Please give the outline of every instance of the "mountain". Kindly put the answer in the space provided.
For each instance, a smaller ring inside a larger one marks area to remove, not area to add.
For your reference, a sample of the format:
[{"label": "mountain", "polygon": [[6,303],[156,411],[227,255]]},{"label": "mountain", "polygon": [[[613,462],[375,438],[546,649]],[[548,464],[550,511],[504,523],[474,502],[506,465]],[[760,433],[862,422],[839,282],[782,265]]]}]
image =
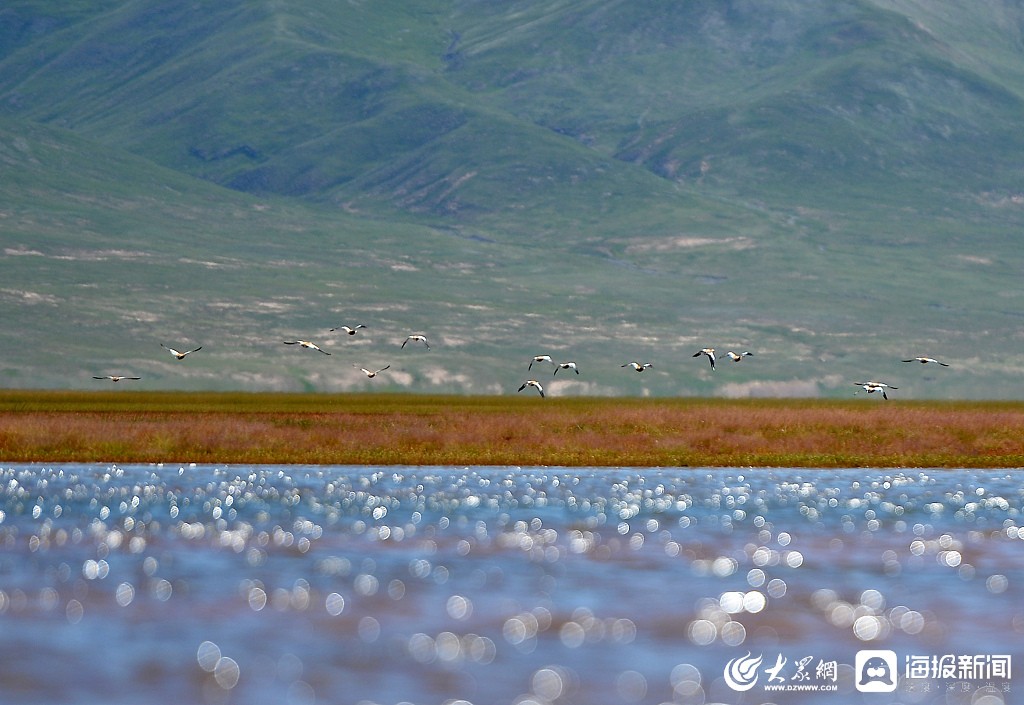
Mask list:
[{"label": "mountain", "polygon": [[[50,3],[16,0],[0,10],[0,282],[7,323],[0,332],[0,382],[8,386],[87,387],[95,374],[137,371],[154,388],[371,389],[505,393],[518,387],[534,353],[577,359],[583,375],[551,375],[552,394],[847,395],[862,377],[883,377],[908,397],[1019,397],[1024,364],[1020,350],[1024,137],[1018,127],[1024,104],[1024,9],[1011,2],[777,2],[476,1],[246,3],[240,0],[190,5],[159,1]],[[689,355],[706,345],[751,349],[756,355],[714,371]],[[304,335],[336,353],[312,358],[279,343]],[[429,351],[399,348],[411,331],[434,337]],[[179,364],[160,344],[205,347]],[[901,363],[923,353],[952,362],[950,369]],[[340,337],[327,330],[348,321],[368,324],[357,335]],[[640,376],[619,365],[639,357],[656,364]],[[351,365],[393,368],[371,381]]]}]

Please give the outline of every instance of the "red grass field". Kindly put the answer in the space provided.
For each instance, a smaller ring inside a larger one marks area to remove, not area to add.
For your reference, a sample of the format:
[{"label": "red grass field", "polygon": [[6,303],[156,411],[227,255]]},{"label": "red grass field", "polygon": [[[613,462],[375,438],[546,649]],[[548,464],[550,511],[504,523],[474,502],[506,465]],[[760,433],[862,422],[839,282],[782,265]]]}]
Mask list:
[{"label": "red grass field", "polygon": [[0,461],[74,462],[261,463],[415,465],[698,466],[853,467],[1024,467],[1024,404],[1001,402],[922,402],[859,400],[762,400],[472,397],[409,395],[355,395],[138,392],[0,391]]}]

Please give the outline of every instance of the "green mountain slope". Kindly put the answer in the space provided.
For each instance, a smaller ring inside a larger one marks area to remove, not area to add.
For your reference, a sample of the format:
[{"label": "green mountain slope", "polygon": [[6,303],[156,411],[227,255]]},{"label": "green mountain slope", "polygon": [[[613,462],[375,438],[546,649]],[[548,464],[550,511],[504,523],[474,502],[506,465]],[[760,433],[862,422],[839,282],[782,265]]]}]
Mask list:
[{"label": "green mountain slope", "polygon": [[[989,2],[982,12],[954,2],[706,3],[600,1],[349,3],[112,3],[14,1],[0,11],[0,272],[7,323],[0,333],[0,382],[12,386],[86,386],[93,375],[133,368],[149,385],[188,388],[317,389],[375,388],[479,392],[514,392],[535,353],[576,358],[585,374],[568,381],[548,371],[553,394],[851,394],[861,376],[883,377],[911,396],[1018,396],[1024,358],[1015,347],[1021,315],[1024,138],[1018,127],[1024,101],[1023,11],[1013,3]],[[714,372],[689,355],[706,345],[752,348],[756,356]],[[280,340],[315,337],[337,355],[306,357]],[[917,353],[954,358],[957,372],[900,363]],[[178,364],[158,346],[204,344],[204,352]],[[409,332],[428,332],[436,342],[415,356],[400,344]],[[326,329],[357,319],[370,327],[349,339]],[[370,381],[352,366],[390,364],[390,374]],[[619,365],[642,356],[656,365],[639,376]]]}]

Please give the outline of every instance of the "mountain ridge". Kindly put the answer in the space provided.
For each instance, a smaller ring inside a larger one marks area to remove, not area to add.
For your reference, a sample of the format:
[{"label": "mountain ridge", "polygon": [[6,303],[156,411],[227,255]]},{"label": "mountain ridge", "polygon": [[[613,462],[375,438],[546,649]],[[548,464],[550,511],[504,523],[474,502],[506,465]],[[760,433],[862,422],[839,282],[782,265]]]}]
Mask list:
[{"label": "mountain ridge", "polygon": [[[522,384],[515,364],[545,345],[607,364],[580,364],[592,377],[560,383],[568,394],[847,394],[848,377],[909,374],[898,361],[923,347],[962,360],[962,375],[923,379],[911,395],[1013,397],[1024,360],[1013,345],[1019,331],[1024,138],[1017,128],[1024,92],[1023,10],[994,0],[974,13],[953,2],[851,1],[824,7],[796,0],[764,8],[756,3],[472,2],[246,4],[240,1],[185,7],[156,0],[113,4],[80,0],[55,15],[45,2],[18,0],[0,12],[0,159],[9,172],[0,186],[3,294],[12,323],[0,336],[0,377],[10,386],[85,386],[114,340],[159,386],[339,390],[369,384],[343,370],[318,371],[269,340],[327,330],[343,312],[377,322],[388,338],[353,338],[354,351],[389,357],[404,333],[431,327],[450,355],[431,352],[428,372],[411,367],[387,383],[397,389],[494,393]],[[689,353],[715,341],[758,349],[756,357],[715,376],[686,362]],[[153,346],[171,336],[224,339],[186,367],[149,359]],[[73,354],[23,352],[24,339],[66,339],[68,321],[88,321],[85,332],[67,342]],[[670,357],[639,380],[619,374],[623,358]]]}]

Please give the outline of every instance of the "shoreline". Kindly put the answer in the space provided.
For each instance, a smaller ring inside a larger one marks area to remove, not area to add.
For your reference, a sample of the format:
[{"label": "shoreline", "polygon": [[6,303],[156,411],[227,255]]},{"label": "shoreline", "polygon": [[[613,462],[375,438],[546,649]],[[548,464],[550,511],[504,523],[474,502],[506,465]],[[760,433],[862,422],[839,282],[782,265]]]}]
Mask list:
[{"label": "shoreline", "polygon": [[322,394],[243,392],[54,391],[4,390],[0,392],[0,462],[230,463],[239,464],[534,466],[595,467],[1024,468],[1024,402],[773,399],[568,397],[543,399],[518,396],[461,396],[405,394]]}]

